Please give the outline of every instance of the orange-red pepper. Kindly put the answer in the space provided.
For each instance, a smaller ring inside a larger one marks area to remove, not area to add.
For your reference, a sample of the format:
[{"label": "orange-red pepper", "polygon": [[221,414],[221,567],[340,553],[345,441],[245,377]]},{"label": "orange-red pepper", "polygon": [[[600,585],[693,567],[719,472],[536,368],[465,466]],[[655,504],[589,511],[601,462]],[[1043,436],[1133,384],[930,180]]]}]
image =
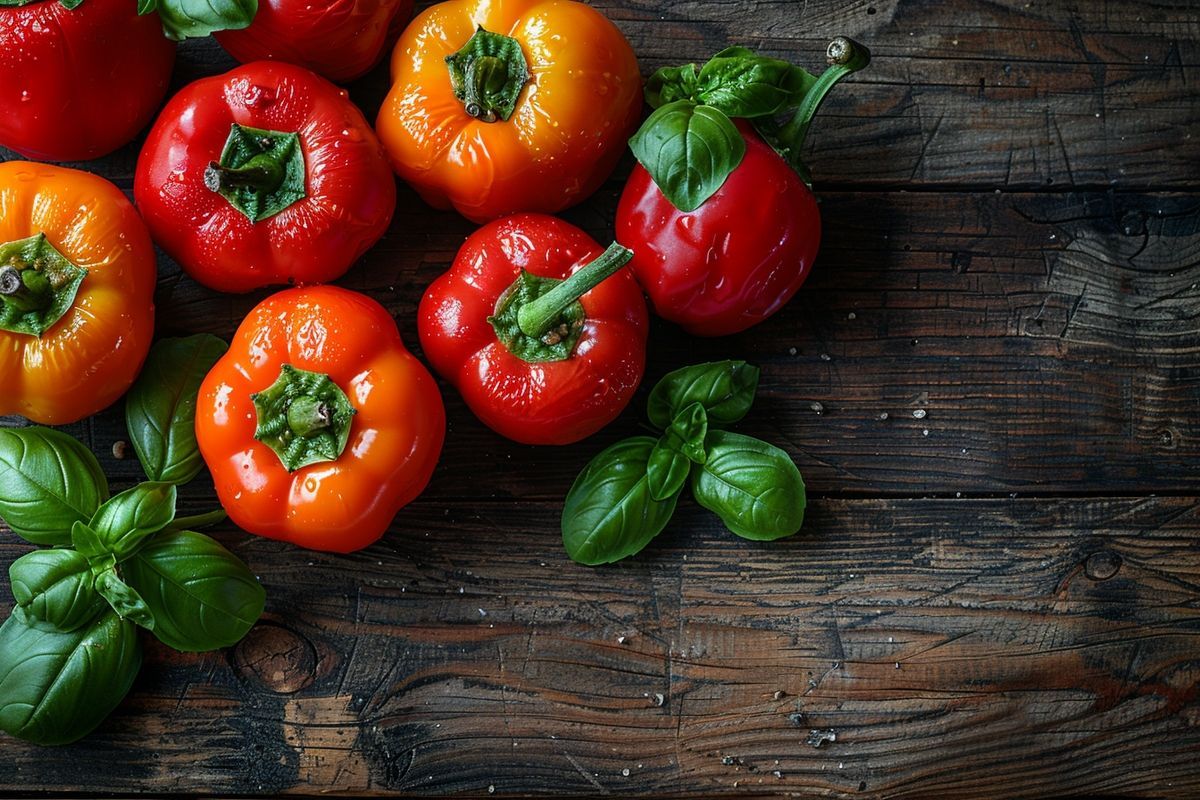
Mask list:
[{"label": "orange-red pepper", "polygon": [[348,552],[367,546],[382,536],[397,512],[425,489],[440,455],[445,432],[445,411],[434,378],[404,346],[394,322],[384,308],[365,295],[332,286],[288,289],[266,299],[252,310],[239,328],[228,351],[205,378],[199,393],[196,417],[197,440],[224,508],[235,523],[249,532],[318,550]]}]

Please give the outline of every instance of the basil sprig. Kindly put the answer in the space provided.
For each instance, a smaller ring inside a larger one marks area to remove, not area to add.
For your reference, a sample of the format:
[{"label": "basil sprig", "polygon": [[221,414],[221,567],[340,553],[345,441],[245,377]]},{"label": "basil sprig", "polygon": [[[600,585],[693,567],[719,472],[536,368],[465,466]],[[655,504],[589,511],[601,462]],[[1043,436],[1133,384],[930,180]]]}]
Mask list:
[{"label": "basil sprig", "polygon": [[94,455],[72,437],[44,426],[0,430],[0,514],[13,532],[30,543],[55,546],[26,554],[11,564],[9,574],[16,607],[0,629],[0,730],[39,744],[66,744],[91,732],[124,697],[141,666],[141,647],[136,628],[147,628],[164,644],[188,652],[228,647],[241,639],[264,611],[264,589],[243,562],[210,537],[184,528],[221,521],[223,512],[176,518],[177,487],[199,472],[194,436],[195,398],[202,376],[224,349],[203,336],[157,343],[127,401],[128,431],[150,480],[110,497],[107,482]]},{"label": "basil sprig", "polygon": [[[648,104],[655,110],[630,141],[631,150],[669,201],[681,211],[692,212],[716,193],[744,158],[746,144],[733,119],[749,119],[758,131],[807,182],[807,171],[799,155],[811,121],[829,89],[843,77],[868,65],[870,54],[864,46],[840,36],[826,49],[829,68],[819,77],[785,61],[758,55],[743,46],[724,49],[699,68],[696,64],[663,68],[649,78],[644,92]],[[792,113],[790,121],[779,119]]]},{"label": "basil sprig", "polygon": [[722,429],[744,417],[752,405],[760,370],[742,361],[722,361],[691,366],[667,374],[652,390],[647,404],[650,421],[661,434],[658,438],[639,436],[618,442],[592,459],[568,491],[561,522],[565,550],[574,561],[590,565],[610,563],[638,553],[666,527],[688,480],[697,503],[717,514],[733,534],[752,540],[772,540],[795,534],[802,526],[806,504],[805,484],[795,464],[784,450],[755,438]]}]

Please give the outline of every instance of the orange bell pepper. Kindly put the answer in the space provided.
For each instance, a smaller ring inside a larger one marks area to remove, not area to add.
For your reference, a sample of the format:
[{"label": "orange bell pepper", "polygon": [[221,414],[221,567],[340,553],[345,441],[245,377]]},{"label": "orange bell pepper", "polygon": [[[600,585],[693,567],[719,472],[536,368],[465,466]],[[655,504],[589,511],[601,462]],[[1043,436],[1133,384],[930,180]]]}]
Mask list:
[{"label": "orange bell pepper", "polygon": [[312,549],[345,553],[365,547],[381,537],[398,511],[424,490],[439,458],[445,433],[445,412],[436,383],[421,363],[405,349],[394,321],[382,306],[363,295],[331,285],[283,290],[257,305],[241,324],[226,355],[217,362],[202,383],[197,403],[196,432],[200,451],[211,472],[219,498],[232,521],[249,532]]},{"label": "orange bell pepper", "polygon": [[117,187],[100,177],[73,169],[11,160],[0,166],[0,414],[20,414],[35,422],[54,425],[69,423],[98,412],[118,399],[131,386],[148,352],[154,328],[155,253],[146,227],[134,208]]},{"label": "orange bell pepper", "polygon": [[517,212],[558,212],[594,192],[614,168],[641,115],[641,79],[636,57],[622,33],[597,10],[574,0],[451,0],[424,10],[404,31],[394,51],[391,65],[393,85],[378,116],[377,130],[395,170],[435,208],[453,208],[478,223]]}]

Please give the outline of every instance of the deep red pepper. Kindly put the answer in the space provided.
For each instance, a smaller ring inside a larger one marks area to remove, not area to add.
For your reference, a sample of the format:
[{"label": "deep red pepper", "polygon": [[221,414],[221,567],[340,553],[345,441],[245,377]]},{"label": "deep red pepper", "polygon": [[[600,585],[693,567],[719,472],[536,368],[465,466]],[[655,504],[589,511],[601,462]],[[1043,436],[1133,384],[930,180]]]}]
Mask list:
[{"label": "deep red pepper", "polygon": [[138,16],[135,0],[88,0],[69,10],[57,0],[44,0],[0,9],[0,144],[33,159],[57,161],[99,158],[128,142],[148,123],[168,87],[176,46],[165,38],[157,15]]},{"label": "deep red pepper", "polygon": [[[868,64],[869,54],[864,47],[841,37],[830,46],[830,69],[818,79],[782,62],[760,58],[738,47],[722,52],[701,71],[674,85],[663,85],[679,78],[673,70],[664,81],[652,82],[646,93],[656,105],[713,106],[722,117],[733,117],[728,137],[740,136],[746,151],[716,190],[695,207],[683,211],[667,197],[644,166],[636,165],[621,196],[616,219],[616,237],[634,249],[632,265],[656,312],[696,335],[717,336],[741,332],[775,313],[794,296],[809,274],[820,243],[820,213],[798,155],[808,127],[824,95],[841,77]],[[780,88],[772,87],[781,97],[794,80],[793,99],[771,110],[752,106],[763,98],[764,73],[772,69]],[[778,110],[798,109],[790,124],[779,126],[772,120]],[[757,82],[739,98],[736,81]],[[705,96],[704,80],[712,72],[714,93]],[[724,71],[710,66],[724,57]],[[759,128],[744,119],[753,117]]]},{"label": "deep red pepper", "polygon": [[244,29],[218,32],[215,36],[224,49],[243,63],[264,59],[275,59],[304,66],[333,81],[346,82],[362,76],[380,61],[386,48],[394,41],[412,13],[413,0],[326,0],[320,3],[309,0],[260,0],[257,13],[251,25]]},{"label": "deep red pepper", "polygon": [[156,242],[199,282],[221,291],[242,292],[274,283],[324,283],[340,277],[385,232],[395,209],[396,186],[375,133],[344,91],[302,67],[276,62],[258,62],[188,85],[170,101],[155,124],[139,157],[134,196]]},{"label": "deep red pepper", "polygon": [[485,424],[510,439],[529,444],[568,444],[587,437],[612,421],[629,402],[643,375],[648,322],[645,301],[631,272],[624,268],[629,252],[616,244],[605,250],[584,232],[560,219],[540,214],[519,214],[486,224],[467,239],[450,269],[430,285],[419,308],[419,334],[425,355],[439,373],[457,387],[469,407]]}]

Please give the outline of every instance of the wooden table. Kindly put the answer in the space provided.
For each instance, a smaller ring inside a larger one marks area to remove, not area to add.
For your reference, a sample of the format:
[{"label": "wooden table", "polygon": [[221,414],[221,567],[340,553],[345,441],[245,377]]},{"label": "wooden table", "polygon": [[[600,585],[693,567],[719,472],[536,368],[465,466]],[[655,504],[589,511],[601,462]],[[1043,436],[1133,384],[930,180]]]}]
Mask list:
[{"label": "wooden table", "polygon": [[[382,542],[350,557],[312,553],[228,529],[215,534],[255,568],[269,592],[264,620],[232,651],[182,656],[147,638],[147,664],[124,705],[94,734],[71,748],[41,749],[4,737],[0,784],[5,792],[344,793],[818,794],[875,797],[1041,797],[1068,794],[1195,797],[1200,791],[1200,161],[1200,10],[1191,2],[807,0],[601,0],[640,54],[644,74],[739,42],[817,68],[829,38],[844,32],[871,46],[875,63],[836,89],[813,132],[810,161],[824,216],[824,241],[813,277],[784,313],[740,336],[700,341],[655,321],[646,386],[670,369],[705,358],[744,357],[763,367],[759,402],[741,429],[785,446],[800,466],[810,489],[810,515],[800,536],[768,545],[741,541],[689,501],[662,537],[637,558],[601,570],[576,566],[564,556],[557,527],[562,498],[579,468],[603,446],[638,430],[645,390],[615,424],[581,446],[559,449],[521,447],[490,433],[443,384],[450,422],[444,458],[426,494],[402,512]],[[391,233],[340,283],[383,301],[415,346],[415,303],[473,227],[453,214],[432,212],[405,188]],[[160,333],[210,331],[226,337],[262,294],[232,297],[201,289],[163,258],[158,297]],[[112,411],[72,429],[87,436],[117,484],[137,477],[137,464],[110,456],[123,424]],[[595,198],[564,215],[607,242],[629,158]],[[233,65],[211,42],[183,46],[177,84]],[[87,166],[130,188],[137,146]],[[382,69],[351,90],[372,117],[386,85]],[[0,567],[28,550],[4,534]],[[211,487],[188,491],[195,508],[212,504]]]}]

